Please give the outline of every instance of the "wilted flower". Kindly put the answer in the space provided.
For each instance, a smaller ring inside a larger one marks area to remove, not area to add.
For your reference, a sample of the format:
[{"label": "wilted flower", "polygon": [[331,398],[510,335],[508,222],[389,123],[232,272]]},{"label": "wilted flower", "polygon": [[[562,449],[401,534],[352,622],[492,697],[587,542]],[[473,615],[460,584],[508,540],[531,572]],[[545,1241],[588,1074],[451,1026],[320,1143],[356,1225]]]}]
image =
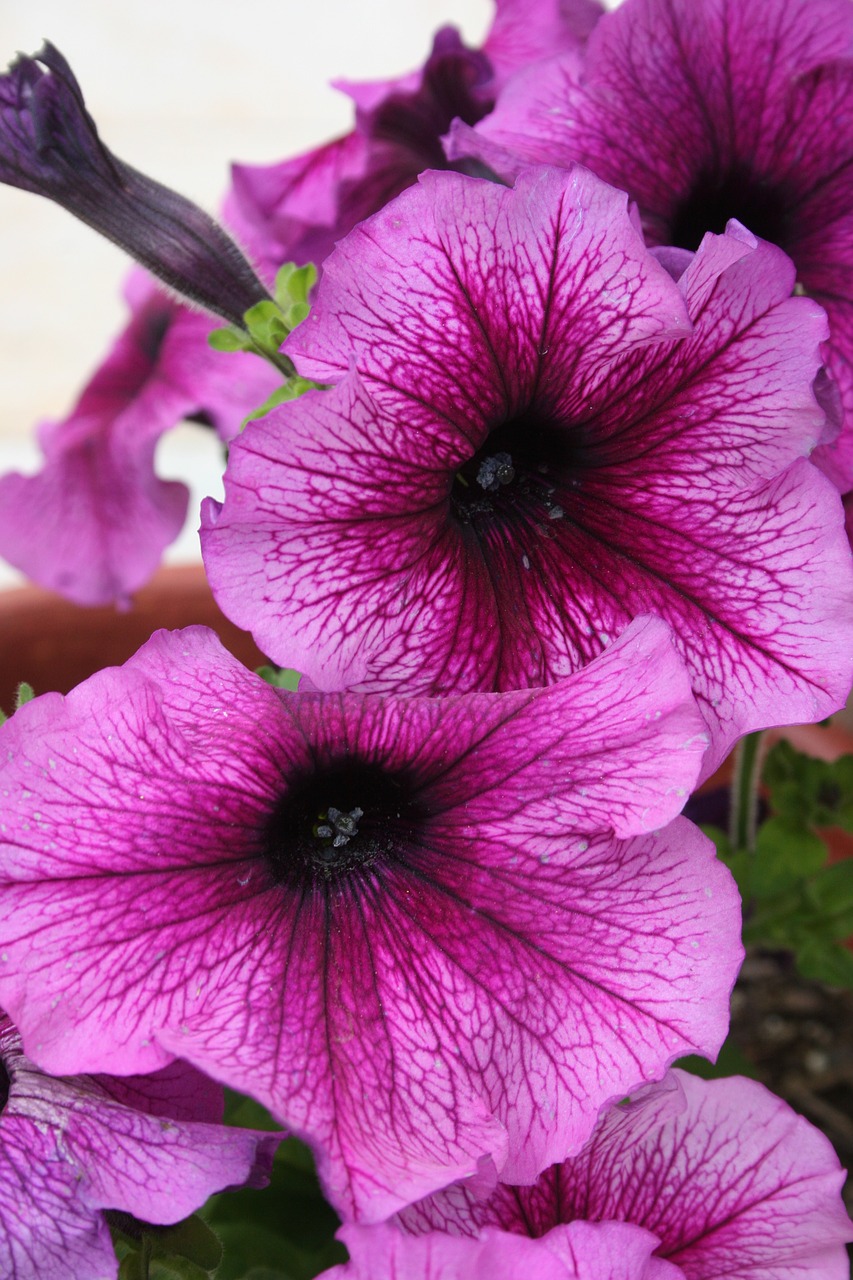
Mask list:
[{"label": "wilted flower", "polygon": [[0,996],[22,1027],[28,1051],[50,1071],[152,1070],[179,1056],[263,1102],[291,1131],[312,1143],[329,1197],[342,1213],[376,1221],[435,1189],[494,1166],[514,1181],[531,1181],[551,1162],[581,1148],[604,1102],[660,1075],[671,1059],[691,1050],[714,1055],[726,1034],[728,997],[741,956],[738,893],[707,839],[682,818],[657,832],[678,811],[697,774],[707,737],[664,623],[644,618],[580,673],[547,689],[440,699],[284,693],[246,671],[202,628],[156,635],[123,668],[102,671],[64,698],[49,693],[27,704],[0,729],[3,795]]},{"label": "wilted flower", "polygon": [[784,253],[737,228],[707,240],[677,284],[645,248],[628,214],[626,197],[580,168],[530,170],[511,189],[459,175],[431,174],[348,237],[328,262],[312,312],[285,345],[303,375],[338,385],[282,407],[248,428],[230,452],[224,506],[208,500],[202,512],[202,544],[207,572],[221,607],[277,661],[305,672],[318,687],[418,692],[514,688],[547,683],[584,664],[638,613],[657,612],[672,625],[712,735],[708,771],[746,730],[824,716],[842,705],[851,686],[853,577],[837,491],[803,458],[821,437],[826,417],[813,392],[827,320],[813,301],[791,297],[793,270]]},{"label": "wilted flower", "polygon": [[22,1053],[20,1037],[8,1018],[0,1013],[0,1272],[6,1280],[106,1280],[119,1272],[103,1210],[121,1210],[151,1224],[175,1224],[199,1208],[211,1194],[233,1185],[265,1186],[279,1136],[222,1126],[222,1089],[177,1059],[154,1075],[133,1077],[85,1076],[53,1078],[44,1074]]}]

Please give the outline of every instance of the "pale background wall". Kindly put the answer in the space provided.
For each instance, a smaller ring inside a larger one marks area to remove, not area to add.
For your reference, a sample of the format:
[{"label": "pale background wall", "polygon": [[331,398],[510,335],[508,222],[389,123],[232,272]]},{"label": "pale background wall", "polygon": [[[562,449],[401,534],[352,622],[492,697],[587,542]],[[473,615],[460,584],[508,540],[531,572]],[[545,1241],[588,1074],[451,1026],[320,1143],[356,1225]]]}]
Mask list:
[{"label": "pale background wall", "polygon": [[[18,52],[35,53],[45,36],[60,48],[73,66],[103,138],[119,156],[214,211],[226,185],[229,160],[267,163],[298,152],[349,128],[350,101],[327,85],[336,76],[357,79],[394,76],[421,64],[437,27],[452,20],[470,44],[479,44],[492,18],[489,0],[177,0],[0,0],[0,68]],[[124,318],[118,288],[127,265],[123,254],[47,200],[0,185],[0,471],[34,469],[38,454],[31,440],[32,425],[42,418],[63,416]],[[165,475],[194,480],[193,513],[201,495],[218,487],[219,456],[214,441],[200,429],[186,426],[166,437],[158,454],[158,469]],[[172,561],[196,556],[195,513],[186,533],[168,553]],[[14,583],[19,577],[0,561],[0,584]]]}]

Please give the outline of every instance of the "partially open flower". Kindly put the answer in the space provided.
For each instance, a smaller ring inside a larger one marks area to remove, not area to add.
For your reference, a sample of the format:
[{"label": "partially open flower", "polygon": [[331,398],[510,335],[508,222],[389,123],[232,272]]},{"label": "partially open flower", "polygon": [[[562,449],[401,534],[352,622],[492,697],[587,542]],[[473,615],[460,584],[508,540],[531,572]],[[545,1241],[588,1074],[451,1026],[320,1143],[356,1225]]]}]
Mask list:
[{"label": "partially open flower", "polygon": [[50,693],[24,705],[0,730],[4,803],[0,895],[0,997],[21,1026],[28,1052],[51,1071],[152,1070],[179,1056],[257,1099],[314,1148],[328,1195],[342,1214],[375,1221],[457,1179],[497,1169],[512,1181],[532,1181],[547,1165],[581,1148],[604,1102],[660,1075],[675,1056],[716,1053],[727,1031],[729,995],[741,957],[739,900],[731,877],[702,833],[676,815],[695,779],[707,739],[665,624],[643,618],[583,671],[546,689],[437,698],[284,693],[244,669],[203,629],[157,634],[123,668],[103,671],[64,698]]},{"label": "partially open flower", "polygon": [[49,42],[33,57],[20,56],[0,79],[0,182],[48,197],[110,239],[178,293],[239,326],[247,309],[270,296],[237,246],[223,228],[194,203],[117,159],[101,142],[77,82],[66,60]]},{"label": "partially open flower", "polygon": [[121,1078],[105,1076],[49,1077],[23,1054],[19,1034],[8,1018],[0,1013],[0,1272],[5,1280],[104,1280],[119,1272],[103,1210],[120,1210],[151,1224],[173,1224],[193,1213],[215,1192],[238,1185],[265,1186],[279,1136],[222,1126],[222,1089],[183,1062],[177,1060],[153,1075]]}]

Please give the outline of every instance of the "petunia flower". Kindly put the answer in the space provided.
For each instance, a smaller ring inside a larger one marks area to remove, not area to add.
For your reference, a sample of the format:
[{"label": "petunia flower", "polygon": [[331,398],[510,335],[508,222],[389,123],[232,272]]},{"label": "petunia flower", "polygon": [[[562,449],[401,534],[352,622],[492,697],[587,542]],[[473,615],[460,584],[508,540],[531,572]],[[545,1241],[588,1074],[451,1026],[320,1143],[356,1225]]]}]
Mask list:
[{"label": "petunia flower", "polygon": [[[500,1230],[537,1240],[545,1260],[550,1239],[565,1224],[619,1221],[644,1228],[657,1239],[656,1255],[675,1265],[673,1272],[690,1280],[843,1280],[849,1275],[845,1243],[853,1238],[853,1228],[839,1195],[845,1176],[831,1144],[821,1133],[761,1085],[744,1077],[705,1082],[683,1071],[674,1071],[664,1085],[650,1087],[628,1104],[610,1108],[599,1121],[589,1143],[579,1155],[547,1171],[533,1187],[499,1186],[489,1198],[479,1198],[461,1184],[407,1209],[398,1220],[404,1230],[419,1235],[438,1231],[470,1238]],[[370,1253],[375,1275],[384,1274],[382,1244]],[[363,1234],[362,1250],[369,1250],[369,1233],[352,1228],[347,1242]],[[536,1259],[531,1255],[529,1271],[536,1275]]]},{"label": "petunia flower", "polygon": [[477,1237],[433,1233],[420,1238],[405,1237],[391,1225],[343,1227],[339,1233],[350,1253],[350,1262],[323,1273],[320,1280],[376,1280],[387,1277],[397,1280],[517,1280],[524,1275],[540,1280],[683,1280],[682,1272],[653,1255],[657,1239],[648,1233],[625,1224],[576,1222],[552,1229],[542,1240],[533,1240],[501,1230],[487,1228]]},{"label": "petunia flower", "polygon": [[438,699],[284,693],[244,670],[204,628],[155,635],[123,668],[100,672],[65,698],[50,693],[27,704],[0,729],[3,800],[0,903],[0,998],[21,1026],[28,1053],[51,1071],[153,1071],[179,1056],[264,1103],[287,1128],[313,1145],[328,1196],[344,1216],[376,1221],[451,1181],[497,1169],[523,1183],[583,1144],[603,1103],[661,1074],[672,1059],[690,1050],[713,1056],[727,1031],[728,997],[741,958],[738,893],[704,835],[676,815],[698,772],[707,737],[664,623],[644,618],[580,673],[547,689]]},{"label": "petunia flower", "polygon": [[356,106],[355,128],[344,136],[297,157],[272,165],[232,165],[232,188],[225,205],[226,217],[268,277],[283,261],[312,262],[320,267],[339,239],[415,181],[422,170],[447,167],[441,140],[455,117],[473,125],[492,107],[494,96],[492,66],[484,54],[466,47],[455,28],[445,26],[436,35],[431,53],[421,71],[391,80],[364,83],[340,82],[336,85],[352,98]]},{"label": "petunia flower", "polygon": [[159,479],[153,466],[159,437],[183,418],[200,417],[227,440],[235,436],[246,413],[263,402],[280,379],[275,371],[253,356],[212,352],[205,341],[212,322],[171,300],[140,271],[129,279],[127,295],[133,315],[66,420],[42,424],[38,435],[46,462],[34,476],[11,473],[0,476],[0,555],[34,581],[83,606],[125,601],[155,572],[166,546],[179,534],[187,513],[188,489],[181,483]]},{"label": "petunia flower", "polygon": [[649,243],[696,249],[706,231],[721,232],[734,217],[756,235],[779,244],[795,262],[797,283],[827,309],[831,326],[826,359],[844,397],[847,427],[837,443],[820,447],[815,458],[843,490],[853,487],[853,6],[842,0],[627,0],[595,26],[583,59],[570,51],[520,71],[507,87],[494,112],[477,129],[482,141],[460,122],[448,151],[455,163],[474,154],[508,178],[530,162],[567,165],[578,160],[636,200]]},{"label": "petunia flower", "polygon": [[432,174],[350,235],[328,262],[311,314],[285,344],[303,375],[338,385],[281,408],[247,429],[230,453],[223,506],[208,500],[202,508],[202,547],[209,578],[222,609],[276,661],[304,672],[319,687],[420,692],[514,688],[547,683],[584,664],[637,614],[655,612],[671,623],[713,738],[706,771],[748,730],[822,717],[842,705],[850,688],[853,579],[838,493],[804,458],[824,432],[826,418],[813,390],[827,329],[824,313],[811,300],[791,297],[794,271],[784,253],[737,227],[708,238],[677,283],[644,247],[622,195],[581,168],[529,170],[512,190],[461,175]]},{"label": "petunia flower", "polygon": [[192,1214],[212,1194],[233,1185],[265,1186],[280,1135],[223,1127],[221,1088],[178,1059],[153,1075],[121,1079],[107,1076],[49,1077],[23,1054],[19,1034],[7,1017],[0,1015],[0,1273],[8,1280],[114,1280],[119,1270],[103,1211],[120,1210],[151,1224],[172,1224]]},{"label": "petunia flower", "polygon": [[313,262],[320,268],[334,247],[357,223],[377,211],[413,183],[424,170],[449,167],[441,141],[455,119],[473,126],[488,113],[501,86],[514,72],[546,54],[580,50],[602,12],[597,0],[497,0],[495,17],[481,52],[466,47],[455,28],[445,27],[437,32],[431,52],[421,70],[389,80],[359,83],[338,80],[335,86],[350,96],[357,108],[352,132],[297,157],[272,165],[233,165],[232,188],[226,204],[227,218],[269,278],[283,261]]},{"label": "petunia flower", "polygon": [[244,312],[270,296],[235,242],[217,222],[189,200],[129,166],[109,152],[100,139],[72,70],[60,52],[47,41],[35,57],[19,56],[0,80],[0,182],[50,198],[112,241],[178,293],[235,324],[242,325]]}]

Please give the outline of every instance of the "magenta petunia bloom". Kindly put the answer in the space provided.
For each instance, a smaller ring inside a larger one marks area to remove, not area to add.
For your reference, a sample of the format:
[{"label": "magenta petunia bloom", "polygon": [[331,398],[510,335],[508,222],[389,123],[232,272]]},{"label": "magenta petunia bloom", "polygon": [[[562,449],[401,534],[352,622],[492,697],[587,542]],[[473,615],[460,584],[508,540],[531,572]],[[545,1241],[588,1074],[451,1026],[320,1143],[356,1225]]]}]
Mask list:
[{"label": "magenta petunia bloom", "polygon": [[457,125],[448,154],[458,163],[463,156],[477,155],[506,177],[530,162],[567,165],[578,160],[636,199],[649,243],[697,248],[705,231],[721,232],[733,217],[759,236],[779,244],[794,259],[798,283],[828,310],[831,332],[826,355],[845,402],[848,426],[837,443],[820,448],[815,459],[842,488],[853,487],[853,7],[846,0],[627,0],[595,26],[584,60],[569,52],[521,71],[508,86],[491,116],[480,127],[482,145],[463,124]]},{"label": "magenta petunia bloom", "polygon": [[[479,1199],[461,1184],[407,1209],[399,1219],[404,1230],[418,1234],[436,1231],[471,1237],[496,1228],[539,1240],[544,1247],[562,1223],[615,1221],[634,1224],[654,1234],[657,1255],[672,1262],[686,1280],[841,1280],[849,1276],[845,1243],[853,1238],[853,1228],[840,1196],[845,1174],[831,1145],[821,1133],[761,1085],[742,1077],[708,1082],[678,1070],[661,1086],[653,1086],[628,1104],[607,1110],[582,1154],[549,1170],[531,1187],[500,1186],[489,1198]],[[372,1256],[376,1274],[384,1274],[379,1250]]]},{"label": "magenta petunia bloom", "polygon": [[[441,141],[455,117],[473,126],[492,107],[495,91],[491,64],[484,54],[466,47],[455,28],[445,26],[436,34],[433,49],[422,70],[393,80],[362,83],[341,82],[337,85],[353,99],[357,110],[353,132],[300,156],[275,165],[232,165],[232,188],[225,206],[228,220],[268,277],[286,260],[322,265],[338,240],[414,182],[423,170],[448,166]],[[514,66],[511,34],[498,42],[498,51]]]},{"label": "magenta petunia bloom", "polygon": [[704,835],[676,815],[698,772],[706,740],[681,662],[660,619],[640,619],[585,670],[547,689],[426,699],[280,692],[239,666],[204,628],[158,634],[122,668],[100,672],[65,698],[50,693],[27,704],[0,729],[3,795],[0,924],[0,998],[21,1026],[28,1052],[49,1071],[147,1071],[178,1056],[265,1103],[286,1127],[312,1144],[329,1198],[343,1214],[376,1221],[437,1188],[494,1166],[514,1181],[526,1182],[585,1142],[602,1104],[655,1077],[685,1051],[715,1054],[727,1030],[728,997],[741,958],[739,899]]},{"label": "magenta petunia bloom", "polygon": [[10,472],[0,478],[0,555],[35,581],[84,606],[124,601],[148,580],[160,562],[164,548],[178,536],[186,517],[188,492],[184,484],[158,479],[153,465],[156,446],[163,433],[185,417],[202,417],[227,440],[236,434],[245,415],[263,402],[281,378],[253,355],[222,355],[208,349],[206,339],[213,322],[173,302],[139,271],[130,278],[127,292],[133,316],[65,421],[42,424],[38,437],[46,459],[43,468],[32,477]]},{"label": "magenta petunia bloom", "polygon": [[228,219],[269,279],[284,260],[322,265],[334,247],[358,222],[371,215],[412,184],[424,170],[449,167],[441,141],[455,119],[474,126],[492,107],[498,90],[515,71],[544,55],[580,49],[602,12],[597,0],[497,0],[495,18],[481,52],[465,46],[455,28],[445,26],[437,33],[430,55],[421,70],[390,80],[361,83],[338,81],[336,86],[351,97],[357,110],[351,133],[297,157],[272,165],[234,165],[227,207]]},{"label": "magenta petunia bloom", "polygon": [[646,249],[628,213],[626,198],[581,168],[528,170],[513,190],[460,175],[432,174],[348,237],[329,261],[312,312],[285,347],[306,376],[339,385],[281,408],[247,429],[230,453],[224,506],[208,501],[202,508],[202,548],[218,603],[276,661],[304,672],[318,687],[419,692],[514,688],[547,683],[584,664],[639,613],[656,612],[672,625],[713,738],[706,771],[748,730],[822,717],[844,704],[852,678],[853,574],[838,493],[803,457],[823,435],[826,416],[813,391],[826,329],[825,315],[811,300],[791,297],[794,270],[783,253],[737,227],[707,240],[677,283]]},{"label": "magenta petunia bloom", "polygon": [[153,1075],[121,1079],[104,1076],[49,1077],[22,1053],[20,1037],[9,1019],[0,1014],[0,1274],[7,1280],[113,1280],[119,1272],[103,1210],[121,1210],[149,1223],[172,1224],[192,1214],[215,1192],[237,1185],[265,1186],[280,1135],[223,1127],[221,1088],[178,1059]]},{"label": "magenta petunia bloom", "polygon": [[443,1280],[517,1280],[524,1275],[534,1280],[684,1280],[678,1269],[652,1254],[658,1240],[648,1232],[620,1223],[573,1223],[552,1229],[542,1240],[533,1240],[501,1230],[486,1228],[478,1238],[435,1233],[419,1238],[405,1237],[391,1225],[343,1227],[340,1234],[350,1253],[350,1262],[323,1273],[320,1280]]}]

